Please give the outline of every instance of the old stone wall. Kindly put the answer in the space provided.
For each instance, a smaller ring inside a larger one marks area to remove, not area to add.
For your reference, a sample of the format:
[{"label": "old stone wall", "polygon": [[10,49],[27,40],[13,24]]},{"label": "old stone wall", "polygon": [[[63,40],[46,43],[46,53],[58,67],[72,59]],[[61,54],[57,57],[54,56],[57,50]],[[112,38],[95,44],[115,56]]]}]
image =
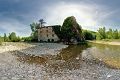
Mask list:
[{"label": "old stone wall", "polygon": [[53,30],[53,28],[49,26],[50,27],[43,27],[39,29],[38,30],[38,41],[42,41],[51,42],[55,42],[59,40],[58,36],[57,36]]}]

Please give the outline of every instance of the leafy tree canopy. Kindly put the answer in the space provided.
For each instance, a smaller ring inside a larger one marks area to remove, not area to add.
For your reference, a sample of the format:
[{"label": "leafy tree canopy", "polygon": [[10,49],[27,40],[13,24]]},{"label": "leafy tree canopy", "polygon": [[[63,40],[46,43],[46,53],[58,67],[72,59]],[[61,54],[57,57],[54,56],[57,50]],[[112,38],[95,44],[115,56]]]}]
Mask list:
[{"label": "leafy tree canopy", "polygon": [[69,41],[73,38],[79,40],[77,41],[81,40],[82,36],[81,35],[82,32],[81,27],[77,22],[74,16],[69,16],[71,17],[67,17],[64,21],[62,26],[61,29],[62,39],[63,37],[64,41],[71,42]]}]

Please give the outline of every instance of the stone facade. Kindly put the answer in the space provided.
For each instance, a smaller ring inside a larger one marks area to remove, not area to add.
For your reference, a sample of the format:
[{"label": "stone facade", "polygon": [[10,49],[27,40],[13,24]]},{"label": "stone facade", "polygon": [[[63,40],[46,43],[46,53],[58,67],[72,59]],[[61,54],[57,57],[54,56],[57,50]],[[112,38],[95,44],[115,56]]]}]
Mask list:
[{"label": "stone facade", "polygon": [[43,26],[45,27],[40,27],[38,30],[38,41],[42,42],[40,41],[45,42],[54,42],[59,41],[59,39],[57,35],[55,33],[53,29],[53,26]]}]

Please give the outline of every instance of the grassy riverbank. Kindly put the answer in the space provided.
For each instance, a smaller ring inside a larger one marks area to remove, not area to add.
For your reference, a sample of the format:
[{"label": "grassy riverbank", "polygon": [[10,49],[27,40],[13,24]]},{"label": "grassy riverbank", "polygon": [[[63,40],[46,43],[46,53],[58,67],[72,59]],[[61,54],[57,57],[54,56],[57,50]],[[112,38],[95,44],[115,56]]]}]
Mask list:
[{"label": "grassy riverbank", "polygon": [[102,44],[115,45],[120,45],[120,39],[106,39],[102,40],[97,40],[87,41],[89,42],[101,44]]}]

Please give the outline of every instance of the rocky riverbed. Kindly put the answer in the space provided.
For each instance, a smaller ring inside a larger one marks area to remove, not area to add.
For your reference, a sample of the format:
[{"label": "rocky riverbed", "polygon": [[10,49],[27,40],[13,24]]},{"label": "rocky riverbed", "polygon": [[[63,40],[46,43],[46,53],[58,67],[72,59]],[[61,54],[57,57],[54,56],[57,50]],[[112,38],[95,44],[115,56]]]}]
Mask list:
[{"label": "rocky riverbed", "polygon": [[[85,57],[90,56],[89,54],[85,55],[87,53],[89,53],[90,49],[89,47],[86,53],[83,46],[81,47],[80,45],[79,47],[73,46],[68,47],[69,46],[67,45],[60,44],[54,43],[5,43],[1,46],[0,47],[0,80],[120,80],[120,71],[119,69],[115,69],[109,68],[101,62],[94,59],[87,58]],[[67,47],[69,48],[65,49],[62,48],[65,48],[66,48]],[[83,53],[84,55],[84,56],[82,55]],[[62,50],[60,49],[64,49]],[[82,48],[82,52],[81,50]]]}]

